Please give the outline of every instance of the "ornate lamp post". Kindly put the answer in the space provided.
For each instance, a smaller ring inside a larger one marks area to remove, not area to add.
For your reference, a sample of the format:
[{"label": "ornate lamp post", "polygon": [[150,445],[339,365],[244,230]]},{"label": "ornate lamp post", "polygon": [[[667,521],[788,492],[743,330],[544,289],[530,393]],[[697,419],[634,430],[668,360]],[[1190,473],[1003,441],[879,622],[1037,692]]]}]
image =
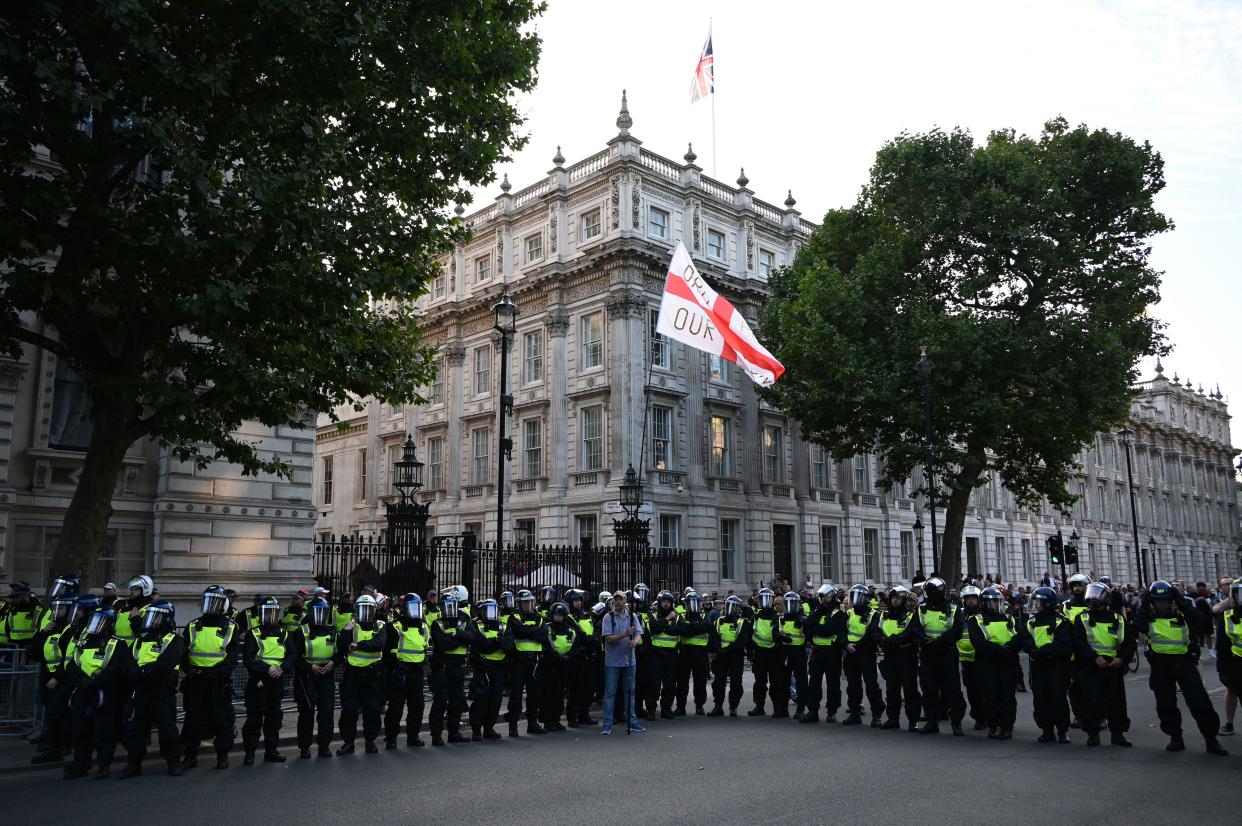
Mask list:
[{"label": "ornate lamp post", "polygon": [[923,533],[924,525],[921,520],[921,515],[916,515],[914,526],[917,544],[919,560],[919,566],[923,573],[925,578],[929,577],[931,572],[925,565],[924,556],[924,546]]},{"label": "ornate lamp post", "polygon": [[[1136,565],[1136,575],[1140,576],[1142,580],[1146,580],[1142,562],[1142,552],[1139,537],[1137,521],[1137,510],[1132,471],[1132,465],[1130,440],[1134,432],[1127,424],[1118,433],[1123,443],[1125,450],[1128,486],[1131,509],[1131,517]],[[1140,581],[1140,585],[1146,583]]]},{"label": "ornate lamp post", "polygon": [[408,434],[404,446],[401,460],[393,463],[393,484],[400,496],[399,501],[387,504],[386,509],[390,547],[395,550],[422,547],[425,543],[425,530],[429,515],[429,503],[419,504],[413,497],[422,487],[422,472],[424,465],[416,456],[416,448],[412,435]]},{"label": "ornate lamp post", "polygon": [[498,430],[497,499],[496,543],[498,551],[502,546],[505,526],[504,519],[505,477],[506,463],[512,459],[513,440],[507,435],[508,416],[512,413],[513,398],[508,392],[508,353],[510,337],[515,336],[518,309],[506,291],[493,309],[495,317],[494,329],[500,333],[501,358],[500,363],[500,396]]},{"label": "ornate lamp post", "polygon": [[631,464],[627,469],[623,481],[620,486],[620,503],[626,517],[622,520],[613,520],[614,534],[619,543],[632,551],[645,549],[648,545],[649,527],[649,520],[640,519],[639,514],[643,504],[643,486]]},{"label": "ornate lamp post", "polygon": [[1149,534],[1149,554],[1151,561],[1151,567],[1152,581],[1159,578],[1157,567],[1157,543],[1153,534]]},{"label": "ornate lamp post", "polygon": [[930,391],[930,376],[933,365],[927,355],[927,348],[923,346],[918,366],[921,377],[925,424],[925,445],[926,449],[925,470],[927,480],[931,527],[931,542],[934,568],[939,566],[936,523],[936,491],[934,471],[933,440],[934,435]]}]

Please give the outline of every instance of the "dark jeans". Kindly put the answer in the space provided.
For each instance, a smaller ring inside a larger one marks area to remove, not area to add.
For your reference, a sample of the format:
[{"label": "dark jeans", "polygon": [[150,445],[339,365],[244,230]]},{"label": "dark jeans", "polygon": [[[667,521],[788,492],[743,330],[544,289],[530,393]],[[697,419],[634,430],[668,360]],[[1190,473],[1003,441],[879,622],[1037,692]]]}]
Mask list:
[{"label": "dark jeans", "polygon": [[[624,721],[628,713],[630,724],[637,725],[636,706],[634,694],[636,683],[636,668],[632,666],[605,666],[604,693],[602,703],[603,727],[610,728],[617,713]],[[623,708],[615,712],[616,697],[619,692],[622,696]]]}]

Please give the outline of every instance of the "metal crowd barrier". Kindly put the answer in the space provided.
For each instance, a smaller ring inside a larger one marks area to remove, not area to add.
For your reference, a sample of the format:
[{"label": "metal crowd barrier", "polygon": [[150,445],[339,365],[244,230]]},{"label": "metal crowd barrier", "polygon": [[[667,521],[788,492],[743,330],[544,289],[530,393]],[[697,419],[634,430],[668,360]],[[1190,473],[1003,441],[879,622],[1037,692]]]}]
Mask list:
[{"label": "metal crowd barrier", "polygon": [[39,670],[38,664],[30,661],[24,646],[2,646],[0,650],[0,736],[26,736],[40,729],[42,724],[42,706],[37,701],[37,681]]}]

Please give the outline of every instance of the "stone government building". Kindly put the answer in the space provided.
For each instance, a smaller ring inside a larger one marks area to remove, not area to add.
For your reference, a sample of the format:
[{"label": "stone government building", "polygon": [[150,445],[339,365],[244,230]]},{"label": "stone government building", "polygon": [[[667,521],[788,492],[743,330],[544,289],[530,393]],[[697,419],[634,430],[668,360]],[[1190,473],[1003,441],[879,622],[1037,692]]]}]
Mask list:
[{"label": "stone government building", "polygon": [[[393,407],[373,402],[360,414],[347,406],[337,411],[342,427],[321,416],[315,439],[315,496],[318,538],[384,530],[383,504],[394,496],[389,475],[406,433],[413,433],[424,468],[424,499],[432,502],[430,534],[495,538],[499,347],[491,307],[506,289],[520,309],[509,361],[513,455],[508,467],[505,539],[527,543],[610,543],[613,529],[604,503],[617,499],[626,466],[640,467],[648,361],[651,375],[643,483],[652,512],[652,544],[693,548],[696,586],[744,589],[777,573],[793,581],[908,582],[920,566],[913,524],[924,503],[910,498],[911,484],[885,492],[876,487],[879,457],[866,455],[839,464],[802,439],[796,422],[759,400],[751,381],[727,363],[661,338],[654,331],[664,276],[675,242],[683,240],[703,274],[754,324],[772,269],[789,263],[815,226],[800,217],[791,194],[781,207],[756,199],[743,172],[733,187],[704,176],[691,149],[680,164],[649,151],[629,131],[633,124],[623,95],[617,135],[598,153],[567,167],[559,149],[547,177],[515,193],[506,178],[495,204],[463,219],[474,229],[470,245],[456,249],[415,310],[429,343],[439,347],[439,371],[422,406]],[[1142,384],[1130,410],[1143,552],[1153,538],[1157,574],[1195,579],[1240,572],[1242,551],[1227,410],[1223,396],[1168,379],[1159,366],[1154,380]],[[1081,569],[1136,582],[1123,447],[1106,432],[1083,451],[1073,518],[1019,509],[995,475],[976,492],[967,518],[963,569],[1033,584],[1049,566],[1044,540],[1058,530],[1080,533]]]}]

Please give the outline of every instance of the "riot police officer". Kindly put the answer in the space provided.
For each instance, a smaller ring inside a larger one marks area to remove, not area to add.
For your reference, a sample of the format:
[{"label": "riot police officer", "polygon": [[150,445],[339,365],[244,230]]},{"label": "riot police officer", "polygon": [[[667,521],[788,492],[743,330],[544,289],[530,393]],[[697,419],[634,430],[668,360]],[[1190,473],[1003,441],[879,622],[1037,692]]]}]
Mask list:
[{"label": "riot police officer", "polygon": [[417,593],[409,592],[400,599],[396,618],[388,626],[388,655],[390,659],[388,681],[388,702],[384,724],[387,750],[396,748],[402,716],[406,716],[407,746],[422,747],[425,742],[418,736],[422,726],[424,703],[425,664],[431,641],[429,627],[424,618],[424,603]]},{"label": "riot police officer", "polygon": [[1040,587],[1031,594],[1031,615],[1027,622],[1027,634],[1024,644],[1030,656],[1033,714],[1036,725],[1042,730],[1038,742],[1069,742],[1067,731],[1070,723],[1068,700],[1070,658],[1072,651],[1072,624],[1059,610],[1060,601],[1051,587]]},{"label": "riot police officer", "polygon": [[559,722],[564,706],[565,692],[569,682],[569,675],[581,654],[580,636],[575,625],[570,622],[568,606],[562,602],[555,602],[551,608],[548,622],[545,626],[546,636],[541,668],[545,669],[540,715],[542,725],[549,731],[564,731],[566,727]]},{"label": "riot police officer", "polygon": [[889,589],[885,597],[884,610],[878,620],[878,632],[877,641],[884,654],[882,673],[885,679],[887,719],[880,728],[895,729],[900,727],[900,713],[904,703],[909,731],[916,731],[920,713],[921,698],[918,689],[918,654],[913,626],[914,613],[909,610],[909,594],[905,586],[895,585]]},{"label": "riot police officer", "polygon": [[186,642],[182,684],[184,715],[181,740],[184,752],[183,769],[197,767],[197,756],[204,736],[211,733],[217,758],[217,769],[226,769],[229,764],[228,755],[234,744],[235,714],[232,699],[232,679],[243,637],[235,622],[228,617],[229,601],[222,586],[214,585],[206,588],[202,596],[201,615],[187,624],[185,631]]},{"label": "riot police officer", "polygon": [[1202,616],[1192,602],[1176,592],[1168,582],[1161,580],[1150,585],[1144,602],[1136,613],[1134,630],[1147,636],[1146,658],[1151,668],[1149,684],[1154,694],[1161,730],[1171,738],[1166,750],[1173,752],[1185,751],[1185,744],[1182,734],[1182,719],[1176,696],[1180,692],[1205,741],[1207,753],[1220,756],[1229,754],[1216,739],[1221,723],[1204,687],[1198,669],[1198,641],[1204,632]]},{"label": "riot police officer", "polygon": [[306,602],[302,615],[303,623],[289,638],[294,652],[294,695],[298,712],[297,725],[297,739],[300,759],[310,759],[312,742],[317,742],[319,758],[331,758],[330,743],[334,732],[333,718],[336,690],[334,675],[340,660],[337,643],[337,633],[332,619],[331,606],[325,597],[317,596]]},{"label": "riot police officer", "polygon": [[142,764],[152,723],[156,725],[161,755],[166,760],[169,775],[179,776],[183,773],[181,765],[182,749],[176,722],[176,700],[178,673],[186,650],[184,640],[177,634],[174,607],[170,602],[162,600],[150,603],[143,615],[139,635],[133,646],[133,660],[135,667],[131,680],[133,691],[125,716],[125,744],[128,760],[117,779],[127,779],[141,774]]},{"label": "riot police officer", "polygon": [[806,696],[806,643],[804,627],[805,620],[801,595],[793,591],[787,591],[782,598],[784,608],[779,627],[779,650],[781,655],[778,667],[779,680],[773,683],[770,690],[773,697],[773,718],[788,718],[791,685],[797,694],[797,716],[801,717],[801,708]]},{"label": "riot police officer", "polygon": [[735,594],[726,600],[724,610],[712,627],[710,646],[714,652],[712,692],[713,696],[713,708],[706,716],[713,717],[723,716],[723,706],[727,686],[730,717],[735,717],[743,694],[742,681],[745,653],[750,642],[750,621],[743,616],[744,603]]},{"label": "riot police officer", "polygon": [[467,706],[464,690],[464,670],[470,644],[473,640],[472,625],[461,615],[455,594],[451,592],[441,595],[440,616],[430,625],[436,663],[432,673],[432,686],[433,698],[429,719],[429,727],[432,737],[432,746],[445,746],[443,733],[447,716],[448,743],[461,743],[470,742],[460,732],[460,719]]},{"label": "riot police officer", "polygon": [[842,667],[847,681],[847,716],[843,721],[842,725],[857,725],[861,723],[864,689],[872,713],[871,728],[881,727],[885,705],[877,676],[877,646],[879,613],[871,607],[871,594],[864,585],[855,585],[849,590],[850,610],[847,620],[847,635]]},{"label": "riot police officer", "polygon": [[696,715],[701,716],[705,713],[704,707],[707,695],[708,647],[711,627],[703,608],[701,594],[693,592],[684,596],[683,603],[685,610],[678,628],[680,632],[676,704],[675,715],[684,716],[692,680]]},{"label": "riot police officer", "polygon": [[[1090,580],[1085,574],[1077,573],[1068,578],[1067,583],[1070,593],[1063,601],[1061,611],[1069,621],[1073,630],[1080,615],[1088,611],[1090,607],[1086,601],[1085,592]],[[1083,676],[1086,664],[1083,659],[1075,655],[1071,655],[1069,699],[1072,717],[1071,728],[1081,728],[1081,720],[1083,716],[1085,683]]]},{"label": "riot police officer", "polygon": [[287,759],[277,751],[279,735],[283,719],[284,675],[291,668],[293,653],[288,644],[288,636],[281,624],[281,608],[275,597],[265,597],[257,607],[255,614],[256,625],[250,628],[244,639],[242,660],[248,674],[245,696],[246,718],[242,728],[243,745],[245,752],[243,765],[253,766],[261,732],[265,749],[264,761],[280,763]]},{"label": "riot police officer", "polygon": [[825,711],[825,722],[834,724],[841,701],[840,683],[842,658],[847,636],[847,614],[840,609],[838,589],[830,583],[823,583],[816,593],[817,604],[810,613],[805,626],[811,647],[808,665],[808,681],[806,697],[804,702],[806,710],[800,721],[804,723],[814,723],[819,721],[819,708],[822,701]]},{"label": "riot police officer", "polygon": [[586,595],[581,589],[571,589],[566,595],[569,612],[568,621],[574,625],[579,637],[577,658],[571,663],[566,708],[566,722],[568,727],[573,728],[585,725],[595,725],[598,721],[590,716],[589,709],[602,678],[602,663],[603,655],[602,642],[599,637],[599,629],[592,611],[587,609],[585,602]]},{"label": "riot police officer", "polygon": [[680,616],[675,609],[673,593],[666,590],[660,592],[646,622],[651,647],[648,656],[649,683],[646,688],[647,719],[654,720],[658,701],[661,719],[674,719],[673,708],[678,645],[680,640]]},{"label": "riot police officer", "polygon": [[781,613],[775,606],[776,595],[771,589],[764,587],[756,595],[756,612],[751,622],[750,649],[753,676],[752,697],[754,706],[747,714],[753,717],[766,715],[765,704],[770,688],[775,711],[780,689],[778,684],[783,665],[784,653],[780,646],[780,631]]},{"label": "riot police officer", "polygon": [[477,603],[473,643],[471,649],[472,678],[469,717],[473,741],[498,740],[500,736],[495,729],[504,692],[507,660],[513,645],[512,637],[499,615],[499,606],[495,600],[487,599]]},{"label": "riot police officer", "polygon": [[68,666],[68,676],[76,687],[69,701],[73,724],[74,755],[72,764],[64,770],[64,779],[74,779],[85,776],[89,771],[93,753],[98,766],[95,779],[111,777],[110,768],[115,752],[120,713],[124,704],[122,675],[132,667],[132,656],[129,646],[112,633],[117,613],[111,608],[101,608],[92,614],[82,635],[74,642],[72,659]]},{"label": "riot police officer", "polygon": [[982,702],[979,696],[978,683],[976,676],[976,653],[970,637],[969,630],[975,616],[980,611],[979,600],[981,590],[973,584],[962,588],[959,594],[960,608],[958,615],[958,636],[956,644],[965,698],[973,724],[973,729],[977,731],[984,730],[985,726],[982,720]]},{"label": "riot police officer", "polygon": [[1078,614],[1073,627],[1075,656],[1082,664],[1080,674],[1083,684],[1083,708],[1082,727],[1088,734],[1087,746],[1094,747],[1100,744],[1099,732],[1107,722],[1113,746],[1129,747],[1133,744],[1124,736],[1129,728],[1125,683],[1126,666],[1137,650],[1133,633],[1125,616],[1111,611],[1108,587],[1101,582],[1091,582],[1083,592],[1089,609]]},{"label": "riot police officer", "polygon": [[341,702],[339,729],[344,744],[335,751],[338,756],[354,753],[358,716],[362,715],[365,750],[367,754],[378,753],[378,747],[375,742],[382,730],[381,712],[384,700],[384,688],[382,660],[388,638],[384,623],[377,618],[378,605],[374,597],[363,593],[355,602],[353,619],[342,629],[337,639],[338,651],[345,664],[340,690]]},{"label": "riot police officer", "polygon": [[966,709],[959,676],[959,642],[963,628],[958,616],[960,609],[949,602],[946,583],[938,577],[931,577],[923,583],[923,601],[917,608],[912,629],[919,646],[919,668],[924,724],[919,730],[923,735],[939,733],[939,721],[947,713],[954,736],[963,736],[962,722]]},{"label": "riot police officer", "polygon": [[52,597],[47,623],[35,634],[30,649],[31,660],[39,663],[37,698],[44,710],[43,749],[31,759],[36,764],[60,761],[71,734],[71,722],[67,713],[71,683],[65,678],[66,664],[66,650],[76,632],[72,627],[71,620],[77,600],[77,591],[65,589]]},{"label": "riot police officer", "polygon": [[519,737],[518,725],[523,715],[523,695],[525,694],[525,716],[529,734],[545,734],[544,728],[538,723],[539,707],[542,696],[542,671],[538,668],[543,648],[543,618],[536,612],[535,598],[529,590],[522,589],[516,595],[516,613],[510,617],[508,624],[509,630],[514,640],[514,648],[510,670],[509,698],[506,717],[509,726],[508,737]]},{"label": "riot police officer", "polygon": [[995,586],[988,586],[980,595],[981,612],[974,616],[969,631],[972,645],[977,655],[976,676],[979,682],[979,693],[983,706],[983,721],[987,727],[989,739],[1011,740],[1016,718],[1016,661],[1024,643],[1022,629],[1006,611],[1004,594]]}]

